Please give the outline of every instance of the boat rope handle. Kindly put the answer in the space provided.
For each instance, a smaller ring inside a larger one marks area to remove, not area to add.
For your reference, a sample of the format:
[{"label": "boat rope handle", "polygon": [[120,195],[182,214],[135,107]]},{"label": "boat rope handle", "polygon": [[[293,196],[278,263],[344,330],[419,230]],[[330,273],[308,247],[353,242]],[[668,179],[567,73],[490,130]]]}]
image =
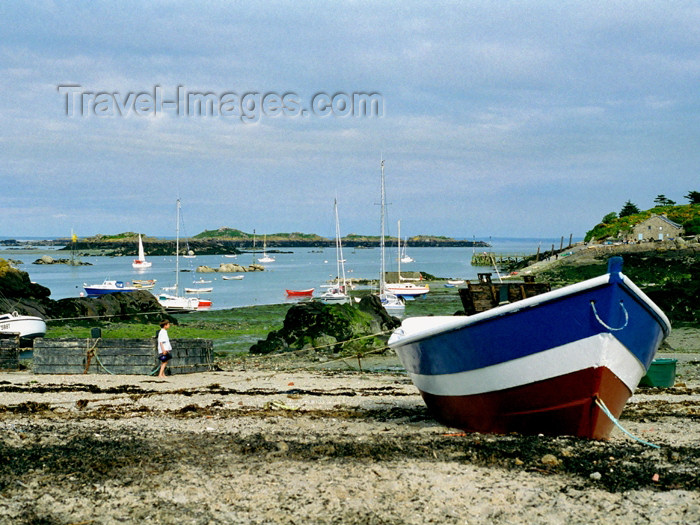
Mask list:
[{"label": "boat rope handle", "polygon": [[628,431],[620,424],[618,420],[609,410],[603,401],[599,397],[595,396],[594,399],[596,404],[615,425],[622,431],[627,435],[637,441],[643,444],[657,449],[661,448],[660,446],[646,441],[639,438],[635,436]]},{"label": "boat rope handle", "polygon": [[596,309],[594,300],[591,300],[590,303],[592,307],[595,316],[598,321],[602,326],[611,331],[618,331],[624,329],[627,325],[629,321],[629,314],[625,308],[622,300],[620,300],[620,305],[625,315],[625,320],[624,325],[618,328],[614,328],[605,323],[600,317]]}]

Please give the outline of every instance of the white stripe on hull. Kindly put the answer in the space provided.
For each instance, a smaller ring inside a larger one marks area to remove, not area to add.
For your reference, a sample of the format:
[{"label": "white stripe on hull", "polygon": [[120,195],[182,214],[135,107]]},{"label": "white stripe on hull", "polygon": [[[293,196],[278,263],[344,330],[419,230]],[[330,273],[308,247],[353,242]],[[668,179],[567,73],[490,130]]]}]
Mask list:
[{"label": "white stripe on hull", "polygon": [[452,396],[460,396],[480,394],[516,387],[591,368],[606,367],[613,373],[633,392],[646,371],[644,367],[634,355],[612,335],[608,333],[602,333],[548,350],[488,367],[459,373],[434,375],[409,374],[414,384],[420,391],[435,395]]}]

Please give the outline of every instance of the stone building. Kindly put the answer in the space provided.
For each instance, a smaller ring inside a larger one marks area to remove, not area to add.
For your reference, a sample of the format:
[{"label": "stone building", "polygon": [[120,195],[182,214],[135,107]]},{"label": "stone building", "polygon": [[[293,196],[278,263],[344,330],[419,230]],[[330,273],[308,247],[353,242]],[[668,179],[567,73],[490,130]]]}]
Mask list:
[{"label": "stone building", "polygon": [[645,241],[668,240],[675,239],[683,234],[683,230],[682,226],[670,220],[664,215],[652,215],[651,217],[634,226],[631,232],[627,233],[625,237],[627,241]]}]

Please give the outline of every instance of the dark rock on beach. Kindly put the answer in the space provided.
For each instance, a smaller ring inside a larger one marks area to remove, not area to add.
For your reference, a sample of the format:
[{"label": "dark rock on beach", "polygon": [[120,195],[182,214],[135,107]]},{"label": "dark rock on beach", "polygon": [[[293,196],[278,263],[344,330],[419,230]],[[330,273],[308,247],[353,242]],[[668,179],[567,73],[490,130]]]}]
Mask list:
[{"label": "dark rock on beach", "polygon": [[365,350],[380,348],[384,346],[388,337],[388,332],[399,326],[400,322],[397,318],[389,316],[376,296],[364,296],[358,305],[353,304],[329,305],[316,301],[295,305],[288,310],[282,329],[270,332],[265,340],[261,340],[250,348],[251,354],[266,354],[300,350],[304,349],[328,352],[352,351],[356,353]]}]

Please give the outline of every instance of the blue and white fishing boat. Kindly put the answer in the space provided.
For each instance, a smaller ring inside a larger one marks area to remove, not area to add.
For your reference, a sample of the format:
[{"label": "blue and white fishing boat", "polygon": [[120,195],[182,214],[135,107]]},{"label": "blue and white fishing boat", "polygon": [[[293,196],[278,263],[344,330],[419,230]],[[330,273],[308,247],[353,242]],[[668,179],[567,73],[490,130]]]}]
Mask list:
[{"label": "blue and white fishing boat", "polygon": [[665,314],[622,272],[622,258],[614,257],[609,260],[608,274],[468,316],[408,318],[391,336],[389,344],[397,353],[433,416],[447,426],[475,432],[569,435],[606,440],[615,424],[605,411],[615,418],[619,417],[627,401],[648,369],[660,344],[670,332],[671,326]]},{"label": "blue and white fishing boat", "polygon": [[139,290],[140,288],[132,285],[131,283],[115,280],[105,280],[103,283],[90,285],[84,283],[83,287],[88,297],[96,297],[107,294],[133,292]]}]

